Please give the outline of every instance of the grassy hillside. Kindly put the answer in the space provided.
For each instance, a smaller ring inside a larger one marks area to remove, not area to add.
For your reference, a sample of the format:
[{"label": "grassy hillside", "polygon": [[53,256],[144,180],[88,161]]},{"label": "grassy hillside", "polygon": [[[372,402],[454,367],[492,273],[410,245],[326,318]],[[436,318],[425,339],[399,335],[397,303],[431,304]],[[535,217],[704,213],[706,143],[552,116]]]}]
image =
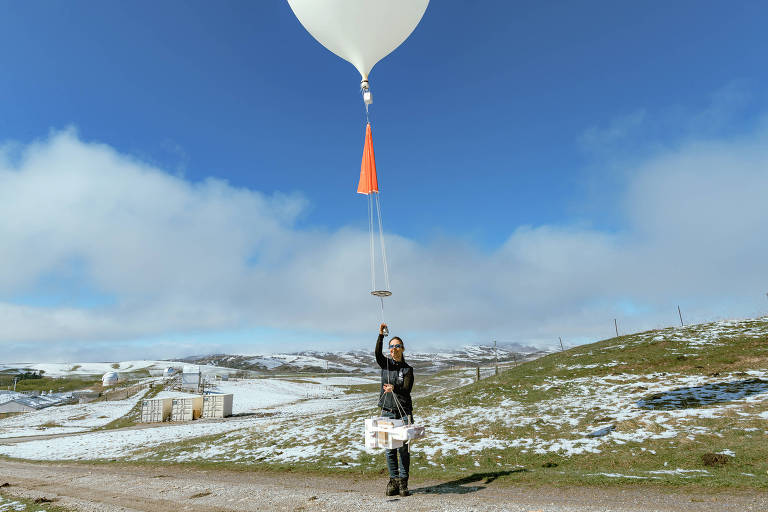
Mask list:
[{"label": "grassy hillside", "polygon": [[[455,450],[425,441],[446,466],[475,467],[491,470],[493,466],[520,465],[532,478],[566,482],[646,481],[768,487],[768,318],[737,322],[718,322],[683,328],[669,328],[615,338],[554,354],[459,390],[449,396],[432,396],[416,403],[435,430],[443,430],[445,445],[458,445]],[[478,452],[469,447],[484,444],[486,448]]]},{"label": "grassy hillside", "polygon": [[[518,483],[566,485],[632,483],[745,488],[768,488],[768,318],[716,323],[651,331],[615,338],[554,354],[507,370],[498,375],[447,393],[424,394],[415,399],[416,420],[427,426],[429,436],[412,445],[413,474],[471,484],[490,479]],[[356,413],[274,421],[248,429],[149,448],[132,454],[130,460],[178,462],[230,467],[380,473],[385,464],[382,451],[362,448],[363,419],[378,412],[373,408]],[[459,373],[443,372],[434,377],[417,376],[416,390],[430,390],[430,379],[463,378]]]},{"label": "grassy hillside", "polygon": [[[29,379],[18,381],[16,385],[16,391],[42,391],[65,392],[84,389],[99,389],[101,385],[101,378],[92,376],[72,376],[74,377],[60,378],[43,377],[36,379]],[[0,379],[0,389],[8,388],[13,389],[13,378]]]},{"label": "grassy hillside", "polygon": [[[715,322],[701,325],[650,331],[611,339],[553,354],[505,370],[500,374],[472,383],[473,369],[448,370],[433,374],[416,373],[415,410],[416,420],[427,427],[428,436],[412,445],[412,470],[414,475],[442,480],[454,485],[480,485],[487,480],[532,485],[561,485],[650,484],[721,488],[768,488],[768,317],[751,320]],[[337,472],[377,475],[385,470],[382,450],[366,450],[363,445],[363,419],[376,414],[377,385],[351,385],[352,403],[370,404],[370,408],[349,412],[334,411],[335,400],[301,400],[288,415],[277,409],[262,415],[227,420],[227,429],[195,429],[212,435],[191,438],[183,425],[161,426],[179,434],[175,442],[146,442],[130,445],[109,459],[156,463],[183,463],[232,469]],[[138,408],[109,426],[98,435],[107,435],[114,427],[133,424]]]}]

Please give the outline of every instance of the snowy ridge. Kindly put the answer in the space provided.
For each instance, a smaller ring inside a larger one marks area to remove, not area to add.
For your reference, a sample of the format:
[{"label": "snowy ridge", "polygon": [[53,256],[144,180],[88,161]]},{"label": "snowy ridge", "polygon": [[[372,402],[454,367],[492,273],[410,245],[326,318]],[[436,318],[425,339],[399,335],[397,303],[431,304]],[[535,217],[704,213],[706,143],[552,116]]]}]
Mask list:
[{"label": "snowy ridge", "polygon": [[[372,351],[356,350],[357,351],[337,352],[305,351],[293,353],[234,355],[220,354],[185,358],[184,361],[199,364],[203,363],[233,368],[258,371],[332,371],[349,372],[370,371],[376,367]],[[493,346],[468,345],[454,351],[436,352],[406,352],[406,360],[416,368],[434,371],[453,366],[462,366],[487,365],[493,363],[498,356],[498,362],[523,361],[538,357],[547,353],[528,347],[516,346],[512,348],[500,345],[496,350]]]},{"label": "snowy ridge", "polygon": [[[129,373],[146,372],[159,376],[166,367],[173,367],[179,369],[188,364],[198,365],[203,373],[233,374],[240,370],[289,372],[294,371],[323,371],[348,372],[370,371],[376,367],[372,351],[357,350],[344,352],[304,351],[293,353],[253,353],[245,355],[218,354],[202,356],[192,356],[177,360],[135,360],[115,362],[81,362],[47,363],[17,362],[0,363],[0,372],[12,372],[27,371],[44,372],[44,376],[53,377],[102,375],[107,372]],[[492,346],[468,345],[454,351],[436,352],[406,352],[406,360],[415,367],[434,371],[452,366],[488,365],[495,361],[497,356],[500,362],[528,360],[546,354],[530,347],[515,346],[515,350],[500,345],[496,351]]]},{"label": "snowy ridge", "polygon": [[184,363],[176,361],[132,360],[131,361],[113,362],[49,363],[13,362],[5,363],[0,363],[0,370],[5,372],[29,370],[29,371],[42,372],[48,377],[58,377],[84,375],[102,375],[108,372],[128,373],[155,370],[161,371],[168,366],[181,367]]}]

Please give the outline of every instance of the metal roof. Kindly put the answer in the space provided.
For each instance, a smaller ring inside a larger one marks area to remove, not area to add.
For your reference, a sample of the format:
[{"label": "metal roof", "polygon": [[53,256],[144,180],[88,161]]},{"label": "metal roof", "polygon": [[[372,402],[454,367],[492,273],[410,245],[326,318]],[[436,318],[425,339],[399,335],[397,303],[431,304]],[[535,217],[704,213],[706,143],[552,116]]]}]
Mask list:
[{"label": "metal roof", "polygon": [[13,399],[11,401],[39,410],[51,406],[63,403],[72,398],[72,393],[56,393],[52,394],[35,396],[27,396]]}]

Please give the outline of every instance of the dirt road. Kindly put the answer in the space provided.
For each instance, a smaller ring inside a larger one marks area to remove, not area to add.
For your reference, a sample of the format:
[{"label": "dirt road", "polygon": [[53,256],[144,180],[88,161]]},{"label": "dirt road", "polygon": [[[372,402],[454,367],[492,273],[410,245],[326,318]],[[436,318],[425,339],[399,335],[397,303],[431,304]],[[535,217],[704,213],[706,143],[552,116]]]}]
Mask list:
[{"label": "dirt road", "polygon": [[609,512],[768,511],[768,492],[706,494],[681,491],[660,491],[655,488],[527,488],[503,486],[494,481],[495,475],[473,475],[461,480],[443,482],[412,480],[411,487],[414,495],[407,498],[387,498],[383,496],[385,477],[313,476],[293,474],[191,469],[181,466],[138,466],[111,464],[34,463],[0,460],[0,485],[6,482],[11,485],[0,488],[0,492],[16,497],[55,499],[57,505],[84,512],[181,511],[201,512],[280,511],[391,511],[400,509],[409,511]]}]

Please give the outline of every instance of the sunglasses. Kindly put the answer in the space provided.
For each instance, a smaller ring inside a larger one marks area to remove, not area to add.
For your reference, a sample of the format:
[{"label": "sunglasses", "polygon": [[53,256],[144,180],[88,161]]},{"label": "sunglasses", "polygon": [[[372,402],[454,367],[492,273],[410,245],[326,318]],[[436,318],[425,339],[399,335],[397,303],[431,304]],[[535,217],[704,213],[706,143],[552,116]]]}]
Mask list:
[{"label": "sunglasses", "polygon": [[390,349],[397,348],[403,349],[403,345],[401,344],[394,344],[389,346]]}]

